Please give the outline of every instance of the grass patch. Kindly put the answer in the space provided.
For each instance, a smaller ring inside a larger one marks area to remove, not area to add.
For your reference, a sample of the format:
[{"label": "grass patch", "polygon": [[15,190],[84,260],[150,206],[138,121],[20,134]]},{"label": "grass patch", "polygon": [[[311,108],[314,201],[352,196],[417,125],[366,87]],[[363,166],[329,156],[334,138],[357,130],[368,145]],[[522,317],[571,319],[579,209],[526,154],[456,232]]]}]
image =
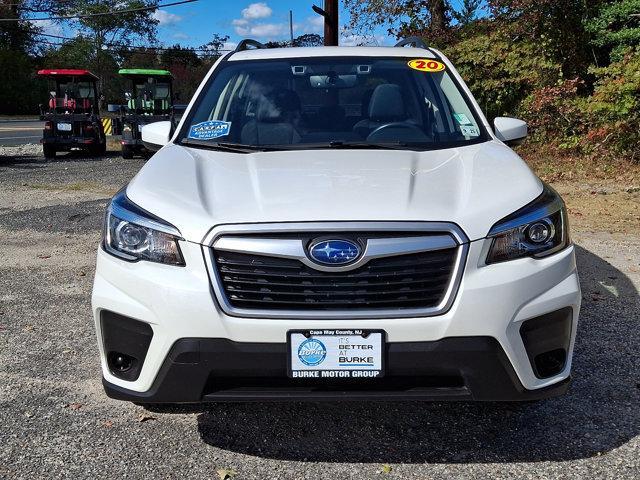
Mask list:
[{"label": "grass patch", "polygon": [[604,181],[613,180],[627,186],[634,187],[640,183],[640,164],[625,158],[605,156],[574,155],[564,154],[556,149],[538,144],[526,144],[516,149],[519,154],[535,172],[539,176],[544,180],[549,182],[568,181]]}]

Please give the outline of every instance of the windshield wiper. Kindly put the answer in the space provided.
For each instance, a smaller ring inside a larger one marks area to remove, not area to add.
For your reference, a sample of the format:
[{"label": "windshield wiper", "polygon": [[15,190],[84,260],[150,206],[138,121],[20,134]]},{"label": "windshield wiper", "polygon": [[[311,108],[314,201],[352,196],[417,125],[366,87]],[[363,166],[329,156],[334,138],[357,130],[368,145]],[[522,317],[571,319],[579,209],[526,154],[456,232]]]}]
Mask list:
[{"label": "windshield wiper", "polygon": [[391,149],[395,150],[399,149],[404,150],[411,146],[409,143],[397,141],[398,142],[382,142],[378,143],[374,142],[358,141],[332,141],[327,144],[331,148],[344,148],[349,149],[353,148],[372,149]]},{"label": "windshield wiper", "polygon": [[202,147],[210,149],[235,153],[245,153],[262,152],[272,150],[274,150],[267,147],[253,145],[224,142],[213,142],[206,140],[201,140],[189,138],[185,138],[180,141],[180,143],[185,145]]}]

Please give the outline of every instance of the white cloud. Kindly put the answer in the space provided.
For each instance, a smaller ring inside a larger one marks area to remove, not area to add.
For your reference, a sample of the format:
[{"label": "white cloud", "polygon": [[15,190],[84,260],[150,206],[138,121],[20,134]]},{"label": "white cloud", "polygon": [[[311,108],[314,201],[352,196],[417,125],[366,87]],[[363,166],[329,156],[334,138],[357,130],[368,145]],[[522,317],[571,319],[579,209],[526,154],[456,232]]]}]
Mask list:
[{"label": "white cloud", "polygon": [[232,25],[240,27],[247,26],[249,23],[249,21],[245,19],[236,19],[232,20]]},{"label": "white cloud", "polygon": [[324,31],[324,17],[318,15],[315,16],[307,17],[306,26],[307,33],[320,33]]},{"label": "white cloud", "polygon": [[367,35],[345,34],[343,33],[338,41],[341,46],[380,46],[384,44],[385,37],[381,35]]},{"label": "white cloud", "polygon": [[60,24],[56,23],[51,20],[32,20],[31,22],[37,27],[41,29],[41,33],[48,35],[63,36],[63,30]]},{"label": "white cloud", "polygon": [[222,50],[229,51],[235,50],[238,44],[235,42],[231,42],[227,41],[229,42],[224,42],[222,49]]},{"label": "white cloud", "polygon": [[257,24],[251,24],[236,26],[235,30],[238,35],[245,36],[249,36],[259,38],[273,39],[285,35],[288,31],[288,24],[262,23]]},{"label": "white cloud", "polygon": [[162,10],[155,10],[152,15],[152,17],[159,22],[159,25],[163,26],[175,24],[181,21],[182,17],[178,15]]},{"label": "white cloud", "polygon": [[242,18],[252,20],[270,17],[272,13],[272,9],[264,2],[258,3],[253,3],[241,11]]},{"label": "white cloud", "polygon": [[179,40],[187,40],[191,38],[190,36],[185,33],[181,32],[177,32],[173,34],[172,37]]}]

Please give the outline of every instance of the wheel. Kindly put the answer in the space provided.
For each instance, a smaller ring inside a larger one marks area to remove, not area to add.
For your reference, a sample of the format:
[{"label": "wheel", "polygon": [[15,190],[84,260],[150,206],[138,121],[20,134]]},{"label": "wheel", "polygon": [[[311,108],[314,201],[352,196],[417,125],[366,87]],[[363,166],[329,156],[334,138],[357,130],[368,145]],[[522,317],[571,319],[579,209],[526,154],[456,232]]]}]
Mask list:
[{"label": "wheel", "polygon": [[48,144],[43,144],[43,153],[46,159],[55,159],[56,155],[56,150],[55,146]]},{"label": "wheel", "polygon": [[98,143],[90,146],[88,150],[89,150],[89,154],[93,156],[103,156],[106,152],[106,143]]},{"label": "wheel", "polygon": [[134,155],[134,153],[133,148],[129,145],[122,145],[122,147],[121,154],[123,159],[133,159]]}]

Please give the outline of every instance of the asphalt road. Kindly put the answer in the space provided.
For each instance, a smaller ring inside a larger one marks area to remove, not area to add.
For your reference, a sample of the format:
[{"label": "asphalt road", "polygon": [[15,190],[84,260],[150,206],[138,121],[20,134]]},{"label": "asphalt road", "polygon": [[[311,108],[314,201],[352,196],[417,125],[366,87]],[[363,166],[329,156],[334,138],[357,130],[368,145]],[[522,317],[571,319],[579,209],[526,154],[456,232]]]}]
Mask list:
[{"label": "asphalt road", "polygon": [[109,197],[144,164],[141,160],[125,161],[115,155],[98,160],[86,160],[68,154],[46,164],[38,157],[0,157],[0,433],[0,478],[220,478],[233,470],[235,479],[530,479],[640,479],[640,331],[638,323],[640,316],[640,232],[616,236],[603,231],[574,230],[583,295],[583,306],[575,353],[573,386],[566,396],[533,404],[342,403],[225,404],[150,412],[138,406],[109,399],[103,393],[90,304],[91,285],[104,205]]},{"label": "asphalt road", "polygon": [[0,145],[5,145],[9,146],[26,144],[31,143],[38,143],[42,136],[43,122],[39,121],[23,120],[0,120]]}]

